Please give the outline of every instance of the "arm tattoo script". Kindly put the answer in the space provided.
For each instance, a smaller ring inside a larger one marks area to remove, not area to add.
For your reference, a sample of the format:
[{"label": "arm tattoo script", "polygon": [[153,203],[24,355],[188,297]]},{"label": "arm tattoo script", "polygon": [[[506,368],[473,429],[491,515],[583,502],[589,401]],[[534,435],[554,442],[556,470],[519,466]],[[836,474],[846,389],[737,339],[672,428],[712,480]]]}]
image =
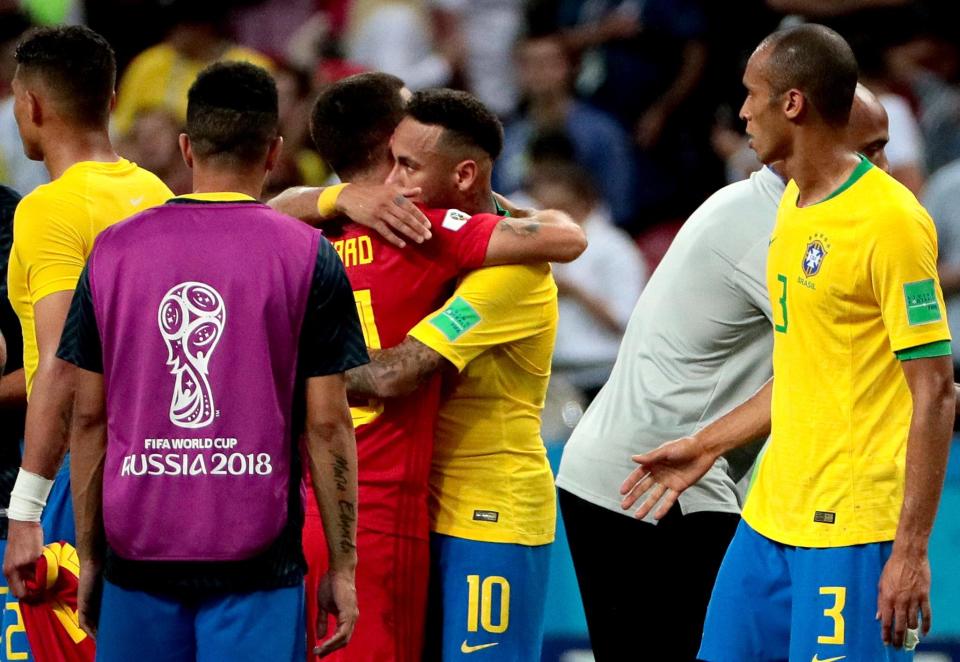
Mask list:
[{"label": "arm tattoo script", "polygon": [[343,553],[351,553],[355,548],[352,534],[356,521],[356,507],[355,500],[350,499],[348,495],[348,475],[350,468],[348,459],[339,453],[333,452],[333,478],[340,496],[337,502],[337,519],[339,531],[338,548]]}]

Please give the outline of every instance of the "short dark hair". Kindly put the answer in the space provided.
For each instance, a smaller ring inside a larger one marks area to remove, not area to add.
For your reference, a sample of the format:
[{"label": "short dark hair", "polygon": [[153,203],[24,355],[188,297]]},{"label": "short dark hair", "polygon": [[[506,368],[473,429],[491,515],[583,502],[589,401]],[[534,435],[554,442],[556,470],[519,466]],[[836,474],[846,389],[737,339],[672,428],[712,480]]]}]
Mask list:
[{"label": "short dark hair", "polygon": [[437,89],[419,90],[407,105],[406,115],[422,124],[440,126],[445,130],[441,140],[449,145],[460,147],[477,148],[489,155],[492,160],[496,160],[501,152],[503,144],[503,128],[497,116],[475,97],[466,92],[449,89]]},{"label": "short dark hair", "polygon": [[116,82],[116,62],[113,49],[101,35],[83,26],[66,26],[31,30],[16,47],[15,58],[21,71],[29,75],[37,75],[41,77],[71,120],[82,126],[105,126],[109,120],[110,106]]},{"label": "short dark hair", "polygon": [[318,97],[313,107],[311,117],[311,135],[321,157],[342,179],[350,178],[370,168],[386,150],[391,136],[404,115],[404,102],[399,91],[404,87],[403,81],[395,76],[380,72],[368,72],[347,77],[328,86]]},{"label": "short dark hair", "polygon": [[852,49],[843,37],[829,28],[816,24],[804,24],[775,32],[766,38],[760,46],[770,50],[766,73],[777,96],[792,88],[800,89],[828,124],[835,126],[845,126],[848,121],[858,78],[858,65]]},{"label": "short dark hair", "polygon": [[278,136],[278,97],[275,82],[269,73],[261,67],[245,62],[220,62],[209,66],[202,71],[189,90],[188,98],[186,132],[190,139],[193,152],[197,157],[222,159],[229,166],[246,166],[263,158],[270,144]]}]

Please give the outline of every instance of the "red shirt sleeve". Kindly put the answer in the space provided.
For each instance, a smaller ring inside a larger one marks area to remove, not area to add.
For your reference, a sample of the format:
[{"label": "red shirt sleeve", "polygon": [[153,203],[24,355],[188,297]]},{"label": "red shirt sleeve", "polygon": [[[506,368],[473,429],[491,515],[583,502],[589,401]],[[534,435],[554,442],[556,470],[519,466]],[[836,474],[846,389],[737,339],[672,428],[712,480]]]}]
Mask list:
[{"label": "red shirt sleeve", "polygon": [[472,216],[454,209],[448,210],[424,210],[431,222],[433,238],[445,259],[449,260],[456,272],[471,271],[482,266],[486,258],[487,249],[493,232],[502,217],[487,213],[477,214]]}]

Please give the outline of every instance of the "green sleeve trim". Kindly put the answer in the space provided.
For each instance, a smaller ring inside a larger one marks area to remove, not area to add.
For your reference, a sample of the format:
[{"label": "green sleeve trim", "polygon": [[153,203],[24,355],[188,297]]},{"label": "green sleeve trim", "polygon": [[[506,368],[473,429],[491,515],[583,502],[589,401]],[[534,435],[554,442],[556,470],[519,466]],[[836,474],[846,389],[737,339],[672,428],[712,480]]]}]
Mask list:
[{"label": "green sleeve trim", "polygon": [[895,354],[900,361],[904,361],[925,358],[933,358],[952,355],[951,344],[949,340],[941,340],[898,351]]}]

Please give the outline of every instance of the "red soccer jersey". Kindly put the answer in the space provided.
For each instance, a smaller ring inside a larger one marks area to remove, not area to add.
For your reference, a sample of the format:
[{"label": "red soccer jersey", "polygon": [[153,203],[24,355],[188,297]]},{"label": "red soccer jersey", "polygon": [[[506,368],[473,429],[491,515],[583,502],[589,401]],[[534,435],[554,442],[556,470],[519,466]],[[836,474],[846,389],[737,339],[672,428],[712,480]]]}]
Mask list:
[{"label": "red soccer jersey", "polygon": [[[388,348],[400,343],[418,322],[441,305],[451,293],[459,275],[482,266],[493,230],[502,218],[488,213],[471,216],[456,210],[423,210],[431,223],[432,238],[420,245],[410,244],[402,250],[388,243],[372,230],[352,223],[345,225],[341,234],[326,234],[343,261],[353,290],[367,346],[375,349]],[[412,395],[383,401],[351,402],[357,441],[359,498],[358,526],[389,534],[427,538],[429,533],[427,494],[435,424],[440,402],[440,375],[435,375]],[[308,512],[316,512],[315,498],[308,499]]]},{"label": "red soccer jersey", "polygon": [[29,596],[20,603],[26,633],[35,659],[53,662],[93,662],[95,655],[95,642],[80,628],[77,607],[77,595],[79,575],[79,560],[75,548],[68,543],[62,541],[47,545],[37,562],[34,579],[25,582]]}]

